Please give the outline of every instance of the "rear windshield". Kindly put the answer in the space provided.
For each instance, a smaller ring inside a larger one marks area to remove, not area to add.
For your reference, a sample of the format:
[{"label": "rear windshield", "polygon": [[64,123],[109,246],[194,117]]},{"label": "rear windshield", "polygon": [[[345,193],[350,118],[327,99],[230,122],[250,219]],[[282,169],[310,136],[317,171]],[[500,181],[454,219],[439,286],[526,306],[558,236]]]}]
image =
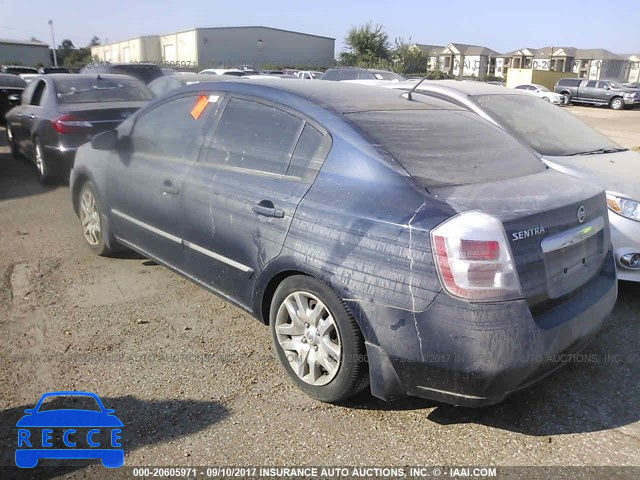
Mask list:
[{"label": "rear windshield", "polygon": [[68,76],[70,77],[60,78],[55,80],[56,91],[59,103],[80,103],[103,102],[146,101],[153,99],[153,95],[149,89],[140,81],[132,78],[114,78],[82,77]]},{"label": "rear windshield", "polygon": [[415,178],[428,187],[474,184],[528,175],[544,171],[545,167],[537,157],[508,134],[471,112],[444,110],[401,110],[352,113],[345,115],[377,147],[387,151]]},{"label": "rear windshield", "polygon": [[501,125],[524,143],[543,155],[554,156],[570,155],[599,149],[620,148],[615,143],[560,108],[533,96],[517,95],[486,95],[471,97]]},{"label": "rear windshield", "polygon": [[25,81],[17,75],[7,74],[0,74],[0,88],[4,87],[15,88],[20,88],[25,89],[26,85]]},{"label": "rear windshield", "polygon": [[6,67],[2,70],[7,73],[18,75],[19,74],[36,74],[38,73],[37,69],[30,67],[25,67],[14,66],[10,67]]}]

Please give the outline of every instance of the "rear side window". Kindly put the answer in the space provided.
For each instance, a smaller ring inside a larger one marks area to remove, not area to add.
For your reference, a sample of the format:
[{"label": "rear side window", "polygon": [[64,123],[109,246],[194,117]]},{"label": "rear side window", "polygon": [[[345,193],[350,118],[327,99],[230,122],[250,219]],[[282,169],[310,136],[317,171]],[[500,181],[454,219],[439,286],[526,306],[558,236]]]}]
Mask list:
[{"label": "rear side window", "polygon": [[331,146],[331,140],[329,136],[325,135],[313,126],[306,124],[299,138],[287,171],[287,175],[299,177],[306,181],[312,181],[319,170]]},{"label": "rear side window", "polygon": [[581,79],[561,79],[558,83],[559,85],[568,86],[577,86],[581,83]]},{"label": "rear side window", "polygon": [[46,88],[46,84],[44,80],[39,80],[41,81],[36,82],[35,91],[34,89],[33,94],[30,100],[30,105],[36,106],[40,106],[42,102]]},{"label": "rear side window", "polygon": [[415,178],[428,187],[483,183],[533,174],[546,170],[541,161],[530,151],[508,134],[471,112],[439,110],[403,110],[397,111],[361,112],[344,115],[347,119],[360,129],[372,144],[389,153]]},{"label": "rear side window", "polygon": [[137,154],[148,155],[160,159],[194,161],[198,155],[209,125],[208,119],[215,113],[217,103],[208,103],[197,118],[192,115],[199,99],[196,94],[171,100],[156,107],[144,113],[136,120],[131,137],[133,152]]},{"label": "rear side window", "polygon": [[331,81],[337,80],[338,72],[339,71],[333,70],[327,70],[323,76],[322,79],[325,80],[333,80]]},{"label": "rear side window", "polygon": [[293,151],[303,126],[303,121],[295,116],[272,106],[245,99],[232,98],[228,103],[218,122],[207,160],[227,166],[275,174],[284,175],[287,171]]},{"label": "rear side window", "polygon": [[588,81],[586,85],[586,87],[591,88],[595,88],[597,83],[596,81]]}]

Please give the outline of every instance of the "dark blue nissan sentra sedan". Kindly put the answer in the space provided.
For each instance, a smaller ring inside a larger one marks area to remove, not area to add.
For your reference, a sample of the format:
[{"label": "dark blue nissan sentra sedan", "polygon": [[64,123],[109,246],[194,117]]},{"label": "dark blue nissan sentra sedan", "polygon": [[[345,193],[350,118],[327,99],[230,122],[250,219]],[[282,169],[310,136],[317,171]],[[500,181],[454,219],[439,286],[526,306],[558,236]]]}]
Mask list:
[{"label": "dark blue nissan sentra sedan", "polygon": [[340,402],[369,386],[373,395],[388,401],[408,394],[471,407],[492,404],[548,374],[584,347],[610,314],[617,296],[616,275],[610,244],[605,196],[602,189],[546,168],[531,151],[480,116],[445,101],[336,82],[260,81],[202,83],[179,89],[145,107],[115,129],[98,135],[78,150],[71,176],[72,201],[89,248],[104,256],[125,247],[152,258],[242,308],[270,326],[277,357],[291,380],[308,395],[326,402]]}]

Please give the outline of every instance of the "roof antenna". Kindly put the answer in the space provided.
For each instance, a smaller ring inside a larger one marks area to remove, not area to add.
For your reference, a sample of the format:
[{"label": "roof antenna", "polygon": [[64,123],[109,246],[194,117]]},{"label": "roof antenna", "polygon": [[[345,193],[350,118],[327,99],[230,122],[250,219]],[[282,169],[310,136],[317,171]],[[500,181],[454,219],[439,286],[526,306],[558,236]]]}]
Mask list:
[{"label": "roof antenna", "polygon": [[407,93],[407,97],[406,98],[410,101],[412,101],[413,100],[412,95],[420,84],[425,80],[427,79],[428,75],[426,75],[421,79],[420,79],[412,89]]}]

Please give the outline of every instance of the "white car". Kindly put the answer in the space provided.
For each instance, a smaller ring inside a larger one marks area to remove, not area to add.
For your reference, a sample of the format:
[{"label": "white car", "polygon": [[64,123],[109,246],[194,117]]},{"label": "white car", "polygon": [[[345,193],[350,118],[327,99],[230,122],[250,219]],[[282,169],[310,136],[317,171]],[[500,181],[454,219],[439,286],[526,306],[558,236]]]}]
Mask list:
[{"label": "white car", "polygon": [[565,96],[561,94],[556,93],[550,90],[546,87],[542,85],[534,84],[522,84],[513,88],[524,91],[530,93],[539,97],[553,104],[560,105],[564,105],[566,102]]},{"label": "white car", "polygon": [[40,77],[42,75],[35,73],[37,74],[19,74],[19,77],[23,79],[26,84],[28,85],[34,81],[35,79]]},{"label": "white car", "polygon": [[323,76],[323,72],[315,71],[297,71],[295,75],[300,78],[302,79],[306,79],[313,80],[318,79]]}]

